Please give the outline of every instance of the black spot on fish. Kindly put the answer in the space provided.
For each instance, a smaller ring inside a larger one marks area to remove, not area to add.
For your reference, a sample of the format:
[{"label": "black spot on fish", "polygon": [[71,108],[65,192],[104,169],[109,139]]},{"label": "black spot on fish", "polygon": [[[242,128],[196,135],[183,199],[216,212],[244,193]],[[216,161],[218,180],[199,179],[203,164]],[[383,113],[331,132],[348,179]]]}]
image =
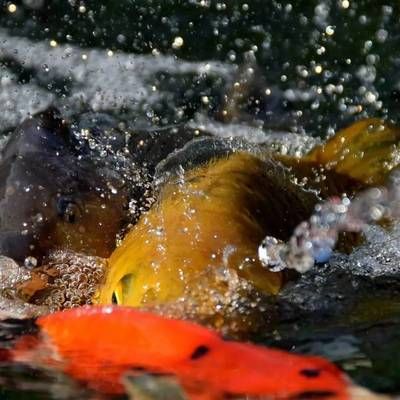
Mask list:
[{"label": "black spot on fish", "polygon": [[201,345],[194,350],[190,357],[192,361],[193,360],[196,360],[206,355],[210,350],[207,346]]},{"label": "black spot on fish", "polygon": [[317,391],[306,391],[296,394],[292,396],[288,397],[288,400],[319,400],[331,398],[336,396],[336,392],[326,390],[328,391],[319,390],[321,391],[315,390]]},{"label": "black spot on fish", "polygon": [[309,368],[311,369],[303,369],[300,371],[300,375],[302,375],[308,378],[315,378],[320,376],[321,371],[319,369],[315,369]]}]

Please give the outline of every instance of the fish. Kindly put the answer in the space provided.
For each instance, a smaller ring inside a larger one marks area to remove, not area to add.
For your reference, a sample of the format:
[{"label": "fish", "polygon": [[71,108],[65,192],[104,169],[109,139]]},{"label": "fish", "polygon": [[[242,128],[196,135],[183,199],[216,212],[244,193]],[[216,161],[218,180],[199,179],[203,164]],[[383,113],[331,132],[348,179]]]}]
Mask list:
[{"label": "fish", "polygon": [[[162,188],[157,205],[135,227],[125,238],[123,244],[116,249],[109,259],[110,268],[108,278],[103,290],[103,296],[110,298],[110,289],[105,293],[108,287],[113,288],[116,282],[122,282],[118,297],[122,304],[136,306],[146,302],[146,297],[150,303],[154,297],[163,302],[176,298],[190,282],[196,283],[195,277],[207,266],[214,268],[225,265],[229,268],[236,268],[238,274],[252,281],[261,289],[270,293],[276,293],[282,283],[282,276],[263,269],[254,257],[257,245],[267,233],[282,238],[288,238],[294,227],[304,219],[312,210],[314,196],[301,192],[294,186],[285,191],[285,179],[277,173],[270,174],[266,171],[264,162],[249,154],[238,153],[229,157],[196,169],[186,174],[181,188],[174,182],[168,183]],[[276,202],[267,200],[272,191],[281,191],[282,195]],[[132,274],[131,283],[126,279],[127,274]],[[179,244],[179,252],[174,252],[175,244]],[[264,187],[263,192],[257,192],[258,187]],[[107,300],[102,296],[101,302]]]},{"label": "fish", "polygon": [[285,400],[316,399],[344,400],[350,397],[350,381],[342,371],[334,365],[320,357],[299,355],[251,344],[226,340],[213,331],[194,323],[169,318],[123,306],[86,306],[40,317],[30,322],[30,332],[17,338],[14,343],[1,351],[0,356],[3,361],[27,364],[36,367],[56,369],[102,393],[121,394],[125,391],[122,378],[127,375],[135,377],[148,376],[172,378],[176,384],[180,386],[186,398],[196,400],[217,400],[239,398],[256,399],[269,398]]},{"label": "fish", "polygon": [[38,265],[53,250],[66,249],[94,256],[108,257],[114,249],[116,235],[126,223],[126,207],[128,195],[123,178],[115,174],[113,170],[99,160],[85,154],[67,122],[56,109],[49,109],[24,121],[11,135],[1,154],[0,165],[0,254],[7,256],[22,264],[28,259],[30,266]]},{"label": "fish", "polygon": [[[206,138],[190,143],[159,166],[162,178],[157,201],[148,212],[143,215],[108,259],[105,282],[100,287],[93,300],[97,304],[117,304],[138,307],[157,307],[175,303],[188,304],[196,300],[194,307],[203,310],[208,307],[208,315],[223,314],[221,319],[230,317],[232,306],[219,313],[224,301],[242,308],[252,289],[262,295],[276,295],[292,276],[282,272],[273,272],[261,266],[256,251],[262,239],[268,235],[283,241],[287,240],[296,226],[311,215],[315,205],[322,198],[343,193],[350,195],[363,188],[384,182],[390,172],[398,166],[400,128],[378,119],[369,119],[357,122],[339,132],[324,144],[313,149],[302,158],[284,156],[243,146],[236,149],[228,146],[219,140]],[[302,186],[293,182],[293,177],[300,181],[307,177],[307,184]],[[352,236],[344,236],[344,247],[352,243]],[[208,159],[203,155],[211,145],[213,151]],[[240,283],[232,288],[226,288],[235,280]],[[195,310],[191,317],[199,320]]]}]

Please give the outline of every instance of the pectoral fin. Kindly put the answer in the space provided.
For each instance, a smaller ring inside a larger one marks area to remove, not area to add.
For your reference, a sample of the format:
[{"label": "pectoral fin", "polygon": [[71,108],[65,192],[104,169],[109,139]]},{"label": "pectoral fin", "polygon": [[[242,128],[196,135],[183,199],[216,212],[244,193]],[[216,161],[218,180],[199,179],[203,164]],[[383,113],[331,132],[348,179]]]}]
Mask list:
[{"label": "pectoral fin", "polygon": [[136,400],[186,400],[187,397],[177,379],[171,376],[160,376],[148,374],[143,374],[141,375],[127,375],[123,380],[129,399]]}]

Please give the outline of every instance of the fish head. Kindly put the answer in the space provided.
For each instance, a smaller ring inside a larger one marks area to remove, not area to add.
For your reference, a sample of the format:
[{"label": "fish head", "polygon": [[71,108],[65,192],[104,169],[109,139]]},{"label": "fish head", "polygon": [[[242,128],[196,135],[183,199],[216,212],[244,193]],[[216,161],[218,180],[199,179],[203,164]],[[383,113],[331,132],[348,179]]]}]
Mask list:
[{"label": "fish head", "polygon": [[54,109],[26,120],[12,135],[3,151],[0,163],[0,252],[21,262],[29,256],[41,259],[49,250],[62,248],[105,257],[111,252],[115,245],[115,235],[121,229],[123,217],[126,213],[125,206],[126,199],[122,180],[118,180],[116,176],[103,165],[81,154],[78,145],[66,123]]}]

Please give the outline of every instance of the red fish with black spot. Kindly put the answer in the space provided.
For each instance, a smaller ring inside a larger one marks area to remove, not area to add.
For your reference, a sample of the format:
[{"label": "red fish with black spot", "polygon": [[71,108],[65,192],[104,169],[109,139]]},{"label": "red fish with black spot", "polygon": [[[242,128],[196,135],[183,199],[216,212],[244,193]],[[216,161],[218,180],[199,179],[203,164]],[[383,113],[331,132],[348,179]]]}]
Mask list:
[{"label": "red fish with black spot", "polygon": [[139,375],[144,373],[171,376],[175,378],[190,400],[218,400],[244,397],[254,399],[268,398],[285,399],[321,399],[344,400],[349,398],[349,381],[337,367],[321,358],[296,355],[249,344],[223,340],[217,333],[192,323],[170,319],[130,308],[111,306],[107,307],[87,307],[60,312],[37,319],[38,332],[20,337],[8,355],[13,361],[58,369],[93,388],[102,392],[116,394],[125,392],[121,378],[128,372]]}]

